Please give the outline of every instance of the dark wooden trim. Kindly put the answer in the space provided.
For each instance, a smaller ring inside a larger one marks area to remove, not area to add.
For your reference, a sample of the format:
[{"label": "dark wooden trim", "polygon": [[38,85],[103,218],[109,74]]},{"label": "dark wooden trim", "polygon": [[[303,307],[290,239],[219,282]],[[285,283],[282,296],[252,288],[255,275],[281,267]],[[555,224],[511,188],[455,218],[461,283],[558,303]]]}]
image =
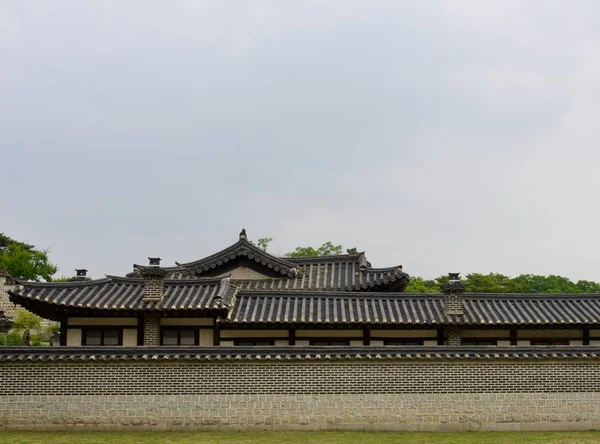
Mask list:
[{"label": "dark wooden trim", "polygon": [[294,328],[290,328],[288,332],[288,344],[291,345],[296,345],[296,331]]},{"label": "dark wooden trim", "polygon": [[66,346],[67,344],[68,323],[68,320],[66,316],[63,316],[60,321],[60,341],[59,341],[61,346]]},{"label": "dark wooden trim", "polygon": [[370,339],[371,341],[370,334],[371,330],[369,327],[365,327],[364,329],[363,327],[363,345],[367,346],[370,345]]},{"label": "dark wooden trim", "polygon": [[[384,346],[390,345],[403,346],[424,346],[424,341],[427,339],[411,338],[386,338],[382,340],[384,341]],[[401,344],[401,342],[405,342],[405,344]]]},{"label": "dark wooden trim", "polygon": [[590,333],[589,328],[584,328],[583,330],[583,334],[582,338],[583,342],[582,341],[583,345],[589,345],[590,341]]},{"label": "dark wooden trim", "polygon": [[[329,344],[317,344],[317,346],[348,346],[350,345],[350,339],[344,338],[329,337],[327,338],[310,338],[309,341],[310,346],[315,345],[314,342],[329,342]],[[331,342],[344,342],[344,344],[340,345],[336,344],[332,345]]]},{"label": "dark wooden trim", "polygon": [[[249,346],[256,346],[255,342],[256,343],[264,343],[259,345],[260,346],[274,346],[275,344],[275,340],[270,340],[270,338],[260,339],[262,338],[249,338],[245,339],[241,339],[235,340],[233,341],[235,346],[240,346],[240,343],[253,343]],[[248,346],[248,344],[244,344],[241,346]]]},{"label": "dark wooden trim", "polygon": [[517,328],[511,328],[510,331],[510,344],[511,346],[515,346],[518,344],[517,339]]},{"label": "dark wooden trim", "polygon": [[437,342],[439,346],[443,346],[445,343],[445,334],[444,327],[439,327],[437,330]]}]

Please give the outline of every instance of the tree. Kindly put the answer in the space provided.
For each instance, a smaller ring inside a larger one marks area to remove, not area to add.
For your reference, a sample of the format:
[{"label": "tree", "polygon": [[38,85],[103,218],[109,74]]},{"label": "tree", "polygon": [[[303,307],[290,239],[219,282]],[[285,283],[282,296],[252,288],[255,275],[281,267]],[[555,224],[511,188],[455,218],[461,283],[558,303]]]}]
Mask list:
[{"label": "tree", "polygon": [[266,251],[270,242],[274,239],[272,238],[259,238],[256,245],[264,251]]},{"label": "tree", "polygon": [[58,270],[57,266],[49,262],[48,254],[50,250],[38,250],[32,245],[17,241],[0,232],[0,269],[6,270],[12,277],[33,280],[38,280],[43,279],[47,281],[52,281],[52,275]]},{"label": "tree", "polygon": [[42,318],[22,308],[19,308],[16,313],[14,320],[13,329],[17,331],[23,331],[32,329],[37,330],[41,328]]},{"label": "tree", "polygon": [[310,247],[298,247],[292,252],[286,254],[287,257],[296,257],[319,256],[325,256],[341,254],[342,252],[342,245],[333,245],[331,241],[329,241],[324,243],[321,247],[316,248]]},{"label": "tree", "polygon": [[[566,277],[554,275],[544,276],[545,275],[522,274],[513,278],[497,273],[482,274],[478,273],[471,273],[460,279],[466,287],[466,292],[473,293],[600,293],[600,283],[582,280],[575,283]],[[431,280],[426,280],[420,277],[412,277],[406,289],[407,292],[430,293],[439,292],[448,280],[448,276],[441,276]]]},{"label": "tree", "polygon": [[426,280],[420,277],[412,277],[409,283],[405,289],[406,292],[421,293],[440,293],[440,285],[434,280]]}]

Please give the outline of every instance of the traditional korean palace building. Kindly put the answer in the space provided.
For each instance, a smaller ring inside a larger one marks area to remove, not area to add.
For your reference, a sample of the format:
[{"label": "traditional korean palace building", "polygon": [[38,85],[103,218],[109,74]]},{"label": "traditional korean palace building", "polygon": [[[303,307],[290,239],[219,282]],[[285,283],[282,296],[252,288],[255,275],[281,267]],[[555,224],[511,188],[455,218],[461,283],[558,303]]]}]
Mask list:
[{"label": "traditional korean palace building", "polygon": [[134,272],[122,277],[114,275],[92,281],[86,275],[87,270],[77,270],[77,276],[65,283],[40,283],[17,280],[17,287],[9,293],[11,301],[45,318],[61,322],[61,345],[66,346],[328,346],[431,346],[454,345],[473,346],[600,345],[600,294],[468,294],[455,273],[441,294],[417,294],[403,292],[409,281],[409,275],[398,265],[385,268],[374,268],[362,252],[331,256],[292,258],[275,257],[250,243],[244,229],[236,243],[208,257],[172,267],[160,267],[160,258],[150,258],[149,266],[135,265]]}]

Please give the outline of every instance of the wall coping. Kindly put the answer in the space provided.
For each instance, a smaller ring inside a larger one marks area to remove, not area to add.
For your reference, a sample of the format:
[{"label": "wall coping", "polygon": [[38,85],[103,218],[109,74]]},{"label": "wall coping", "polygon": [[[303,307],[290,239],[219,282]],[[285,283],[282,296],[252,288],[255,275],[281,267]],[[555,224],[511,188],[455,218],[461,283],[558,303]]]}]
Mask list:
[{"label": "wall coping", "polygon": [[528,361],[575,359],[600,361],[600,346],[407,346],[231,346],[191,347],[142,346],[136,347],[105,347],[80,346],[76,347],[0,347],[0,363],[20,362],[63,361],[89,362],[98,361],[273,361],[424,361],[476,361],[480,360],[513,361],[517,360]]}]

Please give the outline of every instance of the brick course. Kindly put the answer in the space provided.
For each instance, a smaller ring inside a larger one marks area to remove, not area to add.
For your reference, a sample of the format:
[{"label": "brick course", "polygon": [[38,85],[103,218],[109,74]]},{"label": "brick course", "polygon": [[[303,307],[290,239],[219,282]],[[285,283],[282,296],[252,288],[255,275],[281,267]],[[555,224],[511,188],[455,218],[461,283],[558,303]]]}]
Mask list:
[{"label": "brick course", "polygon": [[555,361],[425,362],[310,362],[288,363],[266,362],[231,363],[157,362],[35,363],[0,363],[0,430],[81,427],[93,429],[137,428],[242,429],[295,429],[484,430],[583,429],[600,428],[600,363],[594,361]]}]

